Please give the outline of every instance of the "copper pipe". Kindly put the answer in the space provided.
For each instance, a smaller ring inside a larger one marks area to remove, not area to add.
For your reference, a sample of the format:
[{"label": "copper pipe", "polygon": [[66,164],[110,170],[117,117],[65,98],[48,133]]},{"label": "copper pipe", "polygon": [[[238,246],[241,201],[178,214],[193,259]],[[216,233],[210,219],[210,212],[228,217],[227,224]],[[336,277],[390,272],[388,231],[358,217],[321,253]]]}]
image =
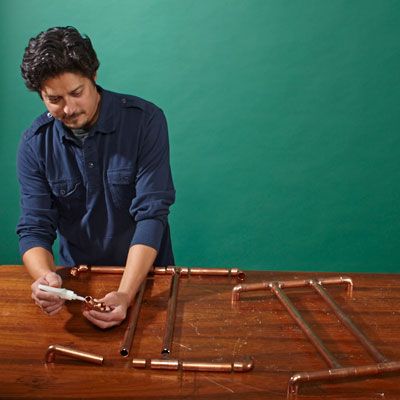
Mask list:
[{"label": "copper pipe", "polygon": [[171,281],[170,291],[168,303],[166,324],[164,337],[162,351],[161,349],[161,354],[169,355],[170,354],[173,337],[174,326],[176,315],[176,307],[180,276],[180,270],[176,269]]},{"label": "copper pipe", "polygon": [[332,353],[328,350],[317,335],[313,332],[311,328],[307,323],[301,316],[299,312],[283,291],[283,290],[278,287],[278,284],[274,283],[270,286],[272,291],[277,297],[284,306],[295,321],[319,352],[326,361],[330,367],[340,368],[341,366],[339,362],[335,358]]},{"label": "copper pipe", "polygon": [[83,273],[89,272],[107,274],[123,274],[125,267],[115,266],[103,266],[105,267],[100,266],[80,265],[75,267],[71,268],[70,273],[72,276],[76,277]]},{"label": "copper pipe", "polygon": [[129,318],[122,345],[120,349],[120,355],[126,357],[128,356],[131,348],[135,331],[143,298],[146,285],[146,278],[142,283],[140,287],[139,291],[136,297],[135,303],[131,310]]},{"label": "copper pipe", "polygon": [[134,359],[132,362],[133,366],[137,368],[146,368],[146,364],[150,366],[151,369],[171,370],[194,371],[211,372],[248,372],[253,368],[254,364],[252,359],[248,357],[243,361],[235,361],[232,363],[209,362],[187,361],[182,361],[175,359],[151,359],[147,364],[145,359]]},{"label": "copper pipe", "polygon": [[358,328],[345,313],[341,310],[339,306],[322,286],[319,282],[312,281],[311,285],[317,292],[330,306],[333,310],[336,315],[341,321],[352,333],[361,343],[365,348],[375,359],[377,361],[381,363],[387,362],[388,360],[385,356],[380,353],[376,348],[369,340]]},{"label": "copper pipe", "polygon": [[159,369],[174,370],[178,370],[179,366],[179,361],[175,359],[151,359],[150,362],[150,368],[153,369]]},{"label": "copper pipe", "polygon": [[151,272],[156,275],[162,275],[173,274],[175,269],[179,268],[181,272],[181,276],[191,275],[196,276],[230,276],[235,277],[239,280],[245,280],[245,273],[239,269],[235,268],[228,269],[224,268],[197,268],[179,267],[173,268],[175,267],[155,267]]},{"label": "copper pipe", "polygon": [[[266,281],[249,284],[240,284],[235,286],[232,290],[232,302],[240,300],[240,296],[242,292],[254,291],[258,291],[271,289],[271,285],[274,284],[283,289],[286,288],[297,288],[311,286],[311,282],[314,280],[307,279],[302,280],[275,281],[268,282]],[[353,294],[352,293],[353,283],[351,278],[347,277],[333,277],[329,278],[324,278],[316,280],[321,284],[325,285],[340,284],[346,284],[349,295]]]},{"label": "copper pipe", "polygon": [[81,351],[74,349],[58,345],[50,345],[47,350],[45,356],[45,363],[53,363],[55,360],[55,355],[57,354],[84,361],[91,363],[102,365],[103,363],[103,357],[101,356],[86,352]]},{"label": "copper pipe", "polygon": [[146,359],[134,358],[132,360],[132,366],[136,368],[146,368],[146,363],[147,363]]},{"label": "copper pipe", "polygon": [[[153,267],[149,274],[160,275],[173,275],[175,270],[179,268],[182,276],[196,275],[215,276],[229,276],[236,277],[240,281],[244,281],[246,274],[238,268],[224,269],[226,268],[200,268],[177,267],[173,267]],[[81,265],[71,268],[70,274],[75,277],[79,276],[79,274],[89,272],[107,274],[123,274],[125,267],[113,266],[106,266],[102,267],[100,266]]]},{"label": "copper pipe", "polygon": [[391,372],[400,372],[400,362],[386,362],[382,363],[362,366],[358,366],[335,369],[306,372],[297,373],[290,378],[287,391],[287,400],[293,400],[297,397],[300,383],[311,382],[326,380],[335,381],[340,379],[352,377],[371,376]]},{"label": "copper pipe", "polygon": [[254,365],[253,360],[249,358],[244,362],[234,361],[236,362],[230,363],[204,362],[190,361],[181,361],[181,369],[185,371],[192,371],[215,372],[247,372],[251,370]]}]

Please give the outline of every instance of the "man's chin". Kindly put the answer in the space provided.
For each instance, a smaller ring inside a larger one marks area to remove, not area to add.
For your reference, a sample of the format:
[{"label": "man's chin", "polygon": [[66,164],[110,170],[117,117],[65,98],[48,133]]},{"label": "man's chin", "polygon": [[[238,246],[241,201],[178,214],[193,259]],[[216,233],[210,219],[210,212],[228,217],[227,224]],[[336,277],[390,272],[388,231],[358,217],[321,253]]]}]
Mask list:
[{"label": "man's chin", "polygon": [[64,121],[66,120],[62,121],[65,126],[71,129],[83,129],[86,125],[86,121],[68,121]]}]

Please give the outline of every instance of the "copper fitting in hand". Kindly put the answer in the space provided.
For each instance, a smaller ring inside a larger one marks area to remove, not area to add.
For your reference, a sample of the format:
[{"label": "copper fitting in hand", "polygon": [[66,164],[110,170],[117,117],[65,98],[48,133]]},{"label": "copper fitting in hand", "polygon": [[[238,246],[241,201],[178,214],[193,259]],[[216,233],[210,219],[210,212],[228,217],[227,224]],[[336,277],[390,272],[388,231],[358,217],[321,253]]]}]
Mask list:
[{"label": "copper fitting in hand", "polygon": [[96,301],[92,296],[86,296],[85,299],[85,308],[88,310],[94,310],[102,312],[108,312],[112,311],[112,308],[108,306],[103,302]]},{"label": "copper fitting in hand", "polygon": [[91,353],[85,352],[70,348],[58,345],[50,345],[47,350],[45,356],[45,363],[53,363],[55,360],[55,355],[57,354],[76,359],[84,361],[91,363],[102,365],[104,360],[102,356],[96,355]]}]

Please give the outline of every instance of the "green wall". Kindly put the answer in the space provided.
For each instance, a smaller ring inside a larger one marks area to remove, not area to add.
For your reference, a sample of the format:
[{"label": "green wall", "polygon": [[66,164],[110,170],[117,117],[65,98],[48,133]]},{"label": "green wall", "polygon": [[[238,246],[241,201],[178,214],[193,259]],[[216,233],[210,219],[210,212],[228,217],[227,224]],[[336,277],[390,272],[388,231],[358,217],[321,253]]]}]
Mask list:
[{"label": "green wall", "polygon": [[172,164],[178,199],[170,213],[176,259],[179,265],[238,266],[248,269],[273,269],[398,272],[400,265],[400,167],[400,41],[400,2],[385,0],[322,1],[318,0],[156,0],[82,1],[2,0],[0,4],[1,88],[1,118],[0,151],[2,195],[0,201],[1,234],[0,264],[20,263],[14,230],[19,211],[15,166],[15,154],[20,134],[44,108],[37,95],[26,91],[19,75],[19,64],[28,39],[51,26],[73,25],[91,37],[101,62],[98,81],[104,88],[139,95],[163,107],[169,121]]}]

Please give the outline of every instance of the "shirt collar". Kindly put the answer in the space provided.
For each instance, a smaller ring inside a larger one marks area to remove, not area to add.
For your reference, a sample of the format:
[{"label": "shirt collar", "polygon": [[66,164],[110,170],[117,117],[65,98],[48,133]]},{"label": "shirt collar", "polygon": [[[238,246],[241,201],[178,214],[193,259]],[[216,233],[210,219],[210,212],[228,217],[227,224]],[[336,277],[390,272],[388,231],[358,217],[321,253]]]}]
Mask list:
[{"label": "shirt collar", "polygon": [[[115,117],[113,99],[110,93],[106,90],[105,90],[96,84],[97,89],[101,96],[100,103],[100,110],[98,118],[93,128],[90,128],[91,132],[89,136],[97,132],[104,133],[113,133],[115,130]],[[77,140],[70,131],[58,120],[54,123],[56,123],[60,129],[63,142],[66,140],[75,142]]]}]

